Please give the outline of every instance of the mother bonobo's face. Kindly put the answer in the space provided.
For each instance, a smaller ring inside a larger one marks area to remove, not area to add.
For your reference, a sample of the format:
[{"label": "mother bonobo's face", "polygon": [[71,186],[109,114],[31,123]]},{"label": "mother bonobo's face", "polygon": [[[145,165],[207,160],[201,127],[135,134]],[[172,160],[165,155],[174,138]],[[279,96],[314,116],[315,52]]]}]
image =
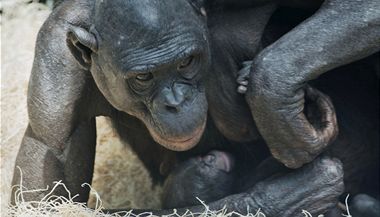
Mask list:
[{"label": "mother bonobo's face", "polygon": [[205,127],[207,112],[207,102],[201,77],[208,66],[208,47],[205,20],[187,0],[98,0],[95,6],[94,26],[90,31],[97,45],[91,55],[91,72],[100,90],[111,104],[116,108],[140,119],[145,124],[155,141],[171,150],[182,151],[190,149],[198,143]]}]

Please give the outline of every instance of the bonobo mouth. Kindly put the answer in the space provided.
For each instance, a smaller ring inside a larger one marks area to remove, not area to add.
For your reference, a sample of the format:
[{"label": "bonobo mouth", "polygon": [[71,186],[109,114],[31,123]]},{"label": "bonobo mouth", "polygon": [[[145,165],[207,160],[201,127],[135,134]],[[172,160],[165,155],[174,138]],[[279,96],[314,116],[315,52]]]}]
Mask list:
[{"label": "bonobo mouth", "polygon": [[159,134],[154,131],[149,129],[149,131],[154,140],[161,145],[170,150],[175,151],[186,151],[192,148],[197,145],[201,138],[205,129],[207,120],[208,119],[204,119],[201,125],[194,130],[190,135],[188,135],[178,138],[165,138]]}]

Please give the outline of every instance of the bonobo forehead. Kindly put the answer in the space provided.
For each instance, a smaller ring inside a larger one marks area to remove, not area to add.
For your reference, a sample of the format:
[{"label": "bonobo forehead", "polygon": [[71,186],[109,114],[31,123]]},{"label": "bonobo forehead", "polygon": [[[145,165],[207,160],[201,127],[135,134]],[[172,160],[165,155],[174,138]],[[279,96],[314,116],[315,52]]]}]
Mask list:
[{"label": "bonobo forehead", "polygon": [[101,39],[99,43],[99,50],[109,50],[113,60],[122,60],[126,65],[122,68],[134,68],[145,67],[149,64],[153,65],[169,62],[172,58],[185,53],[193,49],[201,49],[206,47],[206,24],[187,0],[97,0],[95,12],[95,27]]}]

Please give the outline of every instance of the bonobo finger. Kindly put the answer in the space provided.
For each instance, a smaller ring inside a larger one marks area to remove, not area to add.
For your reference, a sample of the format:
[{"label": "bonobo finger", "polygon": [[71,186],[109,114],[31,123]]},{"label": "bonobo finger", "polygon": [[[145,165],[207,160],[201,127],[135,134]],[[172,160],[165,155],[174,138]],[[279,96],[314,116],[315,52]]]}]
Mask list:
[{"label": "bonobo finger", "polygon": [[337,204],[339,195],[344,191],[343,176],[343,170],[342,165],[339,160],[326,157],[322,157],[315,160],[311,163],[291,173],[278,177],[266,180],[257,184],[250,193],[250,196],[260,205],[262,210],[268,217],[272,216],[293,217],[303,216],[301,210],[306,210],[313,215],[316,215],[325,213]]},{"label": "bonobo finger", "polygon": [[247,92],[247,87],[245,86],[239,85],[237,91],[239,92],[237,93],[244,94]]},{"label": "bonobo finger", "polygon": [[245,94],[247,91],[247,86],[249,82],[248,81],[249,74],[251,67],[251,65],[246,64],[245,66],[244,64],[245,62],[243,63],[244,67],[238,72],[238,76],[236,81],[238,84],[237,92],[241,94]]},{"label": "bonobo finger", "polygon": [[305,90],[305,95],[306,103],[304,111],[299,113],[293,120],[292,125],[295,129],[296,134],[288,141],[292,141],[292,146],[283,147],[279,146],[270,147],[271,152],[274,157],[290,168],[299,168],[304,164],[313,160],[317,156],[330,144],[334,141],[338,133],[338,129],[335,111],[330,98],[316,89],[306,85]]},{"label": "bonobo finger", "polygon": [[311,162],[315,157],[315,155],[311,155],[309,152],[304,150],[300,148],[293,148],[279,149],[271,148],[270,150],[272,154],[273,157],[277,159],[286,166],[286,167],[295,169],[301,167],[304,163],[302,162]]},{"label": "bonobo finger", "polygon": [[[315,120],[319,123],[314,123],[313,127],[314,127],[317,133],[319,144],[329,144],[334,141],[338,134],[339,129],[338,127],[336,115],[334,107],[330,98],[318,90],[308,85],[305,89],[305,97],[307,100],[311,100],[316,104],[318,111],[320,120]],[[316,146],[315,148],[308,151],[313,154],[317,154],[325,147],[320,147]]]},{"label": "bonobo finger", "polygon": [[242,63],[242,67],[238,72],[237,82],[241,84],[243,83],[241,82],[245,82],[247,83],[243,85],[248,85],[248,79],[251,68],[253,61],[245,61]]},{"label": "bonobo finger", "polygon": [[250,68],[245,68],[241,69],[238,73],[238,76],[236,80],[237,83],[242,84],[248,85],[248,81],[249,73]]},{"label": "bonobo finger", "polygon": [[250,67],[253,65],[253,61],[251,60],[247,61],[243,61],[242,64],[243,68]]}]

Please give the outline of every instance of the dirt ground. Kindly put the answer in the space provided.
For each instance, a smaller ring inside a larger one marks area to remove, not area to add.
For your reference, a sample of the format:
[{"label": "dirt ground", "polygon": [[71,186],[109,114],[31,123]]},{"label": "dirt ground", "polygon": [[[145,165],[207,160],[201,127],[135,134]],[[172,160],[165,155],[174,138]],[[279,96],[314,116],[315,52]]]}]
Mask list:
[{"label": "dirt ground", "polygon": [[[10,190],[15,158],[24,132],[27,125],[26,92],[33,59],[35,41],[38,30],[50,12],[46,6],[25,0],[1,0],[1,7],[1,72],[1,140],[0,155],[1,183],[0,187],[1,211],[7,206],[10,196]],[[109,208],[131,207],[136,208],[159,207],[160,187],[153,187],[147,172],[137,158],[131,151],[128,146],[123,145],[109,126],[105,118],[97,118],[97,125],[98,139],[93,187],[101,196],[104,207]],[[90,204],[94,202],[90,199]]]}]

